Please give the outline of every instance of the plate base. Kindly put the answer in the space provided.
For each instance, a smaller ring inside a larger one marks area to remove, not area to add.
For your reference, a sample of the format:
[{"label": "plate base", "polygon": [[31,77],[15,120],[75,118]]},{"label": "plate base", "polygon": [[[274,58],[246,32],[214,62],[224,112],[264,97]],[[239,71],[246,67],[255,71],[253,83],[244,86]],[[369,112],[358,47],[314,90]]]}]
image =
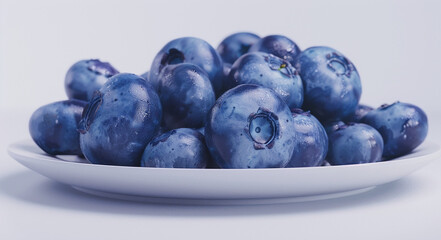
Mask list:
[{"label": "plate base", "polygon": [[362,193],[372,190],[375,186],[354,190],[335,193],[306,196],[276,198],[252,199],[198,199],[176,198],[171,198],[151,197],[131,195],[122,194],[106,192],[75,186],[71,186],[77,190],[89,194],[101,197],[110,198],[121,200],[141,202],[149,203],[162,204],[191,205],[252,205],[275,204],[280,204],[312,201],[321,200],[344,197]]}]

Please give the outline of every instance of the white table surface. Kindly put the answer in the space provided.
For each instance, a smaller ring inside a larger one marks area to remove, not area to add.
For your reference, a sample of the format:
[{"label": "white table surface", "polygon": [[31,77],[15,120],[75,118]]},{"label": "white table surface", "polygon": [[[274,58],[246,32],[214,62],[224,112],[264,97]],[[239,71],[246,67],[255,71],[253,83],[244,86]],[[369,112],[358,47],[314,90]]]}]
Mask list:
[{"label": "white table surface", "polygon": [[[368,192],[348,197],[310,202],[274,205],[236,206],[189,206],[153,204],[123,201],[97,197],[80,192],[35,173],[22,166],[9,156],[6,151],[8,144],[15,141],[28,138],[27,122],[32,110],[2,110],[0,119],[0,239],[196,239],[371,239],[441,239],[441,159],[402,179],[376,188]],[[428,116],[431,124],[429,138],[436,141],[441,141],[441,128],[435,125],[441,119],[441,115],[432,115]]]}]

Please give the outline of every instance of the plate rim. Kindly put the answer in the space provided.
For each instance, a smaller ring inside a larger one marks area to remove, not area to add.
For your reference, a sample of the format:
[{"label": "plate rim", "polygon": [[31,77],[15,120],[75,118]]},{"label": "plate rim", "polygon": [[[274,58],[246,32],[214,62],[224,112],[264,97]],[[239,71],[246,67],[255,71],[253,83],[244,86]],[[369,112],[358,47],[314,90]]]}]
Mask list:
[{"label": "plate rim", "polygon": [[[150,203],[149,198],[158,199],[180,203],[178,199],[187,199],[190,204],[212,204],[216,205],[231,204],[259,204],[297,202],[301,199],[314,200],[316,195],[318,200],[327,199],[329,195],[339,197],[346,196],[345,192],[359,192],[354,190],[378,186],[400,179],[422,168],[432,161],[441,157],[441,147],[438,142],[427,141],[420,150],[394,160],[373,163],[331,166],[287,168],[235,169],[198,169],[176,168],[156,168],[125,166],[105,165],[71,161],[44,153],[30,138],[12,143],[8,148],[9,155],[22,165],[31,170],[50,179],[67,185],[76,189],[80,188],[85,189],[87,193],[95,195],[96,191],[106,193],[104,197],[121,196],[125,198],[130,195],[143,199]],[[112,176],[120,171],[124,175],[122,183],[117,186],[101,183],[102,180],[115,184]],[[232,186],[212,189],[213,184],[218,184],[225,179],[236,181]],[[366,174],[374,176],[379,169],[387,174],[382,177],[366,181]],[[362,175],[354,181],[346,182],[339,177],[353,176],[354,173]],[[156,179],[158,177],[157,183],[138,184],[132,181]],[[323,176],[328,182],[322,186],[321,180],[317,181],[309,176]],[[72,175],[82,171],[87,171],[85,180]],[[264,186],[260,185],[262,180],[273,178],[279,176],[276,181],[270,181]],[[184,182],[177,184],[169,181],[171,176]],[[312,181],[310,187],[300,185],[304,180]],[[100,179],[97,183],[83,182],[91,179]],[[158,184],[165,184],[166,188],[158,190]],[[288,179],[295,182],[281,182],[280,179]],[[68,178],[64,177],[63,170],[67,171]],[[402,170],[390,172],[396,167]],[[201,182],[199,177],[206,178],[206,181]],[[334,183],[335,176],[339,180]]]},{"label": "plate rim", "polygon": [[[441,145],[439,142],[431,140],[426,140],[416,148],[417,150],[422,146],[428,145],[435,149],[427,154],[413,157],[414,151],[410,153],[400,157],[384,161],[380,161],[371,163],[340,165],[319,166],[311,167],[274,168],[232,169],[208,168],[156,168],[152,167],[130,166],[108,165],[79,162],[68,161],[58,157],[58,155],[50,155],[39,149],[41,153],[28,151],[19,147],[20,144],[32,144],[37,147],[38,147],[32,139],[22,139],[9,144],[7,150],[8,154],[17,161],[21,163],[15,156],[26,157],[32,158],[37,157],[39,161],[44,161],[59,164],[86,166],[92,168],[106,168],[113,169],[117,168],[128,169],[141,169],[159,171],[195,172],[207,171],[220,172],[240,172],[244,171],[251,172],[261,172],[284,171],[309,171],[309,169],[317,169],[356,168],[360,168],[378,165],[383,165],[398,164],[398,162],[407,161],[415,161],[416,159],[425,158],[429,156],[441,155]],[[76,155],[67,155],[71,157]]]}]

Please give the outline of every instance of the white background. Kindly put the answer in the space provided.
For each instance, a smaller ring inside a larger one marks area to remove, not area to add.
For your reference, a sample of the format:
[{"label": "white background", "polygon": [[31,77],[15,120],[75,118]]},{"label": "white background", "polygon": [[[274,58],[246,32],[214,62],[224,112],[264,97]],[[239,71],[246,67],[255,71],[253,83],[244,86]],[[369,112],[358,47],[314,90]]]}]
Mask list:
[{"label": "white background", "polygon": [[363,87],[362,102],[375,106],[399,100],[416,104],[429,112],[439,109],[438,99],[441,79],[441,5],[439,1],[287,1],[283,0],[271,1],[137,1],[99,1],[95,0],[65,1],[46,0],[30,1],[0,0],[0,107],[5,108],[17,108],[34,109],[44,104],[66,98],[64,90],[64,76],[69,66],[80,59],[97,58],[110,62],[121,72],[143,73],[149,69],[153,58],[162,46],[174,38],[185,36],[195,36],[204,39],[216,47],[225,36],[237,31],[251,31],[263,36],[270,34],[283,34],[291,38],[303,49],[311,46],[322,45],[331,46],[346,55],[356,66],[360,73]]},{"label": "white background", "polygon": [[121,72],[143,73],[148,70],[155,54],[166,42],[181,36],[195,36],[206,40],[216,47],[225,36],[236,31],[250,31],[263,36],[270,34],[283,34],[291,38],[303,49],[310,46],[325,45],[335,48],[351,59],[360,73],[363,87],[362,102],[374,106],[399,100],[413,103],[423,108],[429,116],[431,138],[441,140],[441,132],[437,125],[440,118],[430,118],[440,112],[441,62],[441,1],[286,1],[282,0],[270,1],[114,1],[0,0],[0,148],[0,239],[44,239],[84,239],[88,238],[167,239],[249,239],[320,239],[441,239],[439,224],[441,220],[441,164],[435,164],[400,181],[379,188],[369,193],[343,199],[288,205],[236,207],[194,207],[149,205],[101,199],[78,193],[25,169],[6,154],[6,146],[14,140],[28,138],[27,121],[33,110],[44,104],[65,99],[64,76],[71,64],[81,59],[98,58],[110,62]]}]

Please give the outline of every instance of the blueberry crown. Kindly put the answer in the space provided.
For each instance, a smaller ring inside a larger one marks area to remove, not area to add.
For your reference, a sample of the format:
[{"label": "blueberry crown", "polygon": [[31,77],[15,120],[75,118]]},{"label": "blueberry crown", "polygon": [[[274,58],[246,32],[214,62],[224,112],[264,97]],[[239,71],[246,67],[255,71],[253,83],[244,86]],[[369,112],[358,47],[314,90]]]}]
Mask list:
[{"label": "blueberry crown", "polygon": [[333,52],[326,55],[327,60],[328,59],[327,63],[327,67],[331,70],[338,76],[344,75],[345,76],[350,77],[352,73],[355,69],[354,65],[348,59],[342,55],[336,52]]},{"label": "blueberry crown", "polygon": [[278,117],[273,113],[263,108],[259,108],[257,112],[252,114],[248,118],[248,124],[245,130],[247,134],[252,140],[254,144],[254,148],[257,150],[266,148],[271,149],[273,146],[275,141],[273,141],[279,137],[279,126]]},{"label": "blueberry crown", "polygon": [[289,77],[293,77],[296,75],[298,75],[298,73],[292,66],[289,62],[275,56],[271,54],[267,54],[269,55],[264,56],[264,60],[267,62],[270,69],[278,71],[284,75]]}]

